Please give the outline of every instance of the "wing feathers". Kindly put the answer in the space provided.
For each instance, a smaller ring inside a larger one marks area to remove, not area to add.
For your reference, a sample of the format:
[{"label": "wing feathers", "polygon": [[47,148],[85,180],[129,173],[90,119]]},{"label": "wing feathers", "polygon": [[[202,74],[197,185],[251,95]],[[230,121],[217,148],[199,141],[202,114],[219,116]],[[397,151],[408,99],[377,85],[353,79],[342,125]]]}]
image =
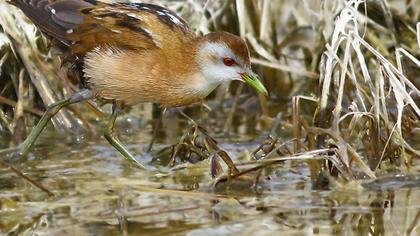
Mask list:
[{"label": "wing feathers", "polygon": [[56,0],[51,2],[47,0],[12,0],[8,1],[22,10],[28,18],[30,18],[45,34],[66,44],[68,44],[70,40],[66,39],[67,30],[74,28],[84,20],[78,13],[78,9],[89,6],[93,4],[80,0]]},{"label": "wing feathers", "polygon": [[134,3],[114,3],[110,4],[91,0],[10,0],[10,2],[20,8],[44,33],[53,38],[68,46],[71,58],[82,58],[88,52],[97,47],[117,47],[137,50],[152,49],[164,47],[172,47],[181,41],[189,38],[193,35],[185,21],[173,12],[162,7],[150,4]]}]

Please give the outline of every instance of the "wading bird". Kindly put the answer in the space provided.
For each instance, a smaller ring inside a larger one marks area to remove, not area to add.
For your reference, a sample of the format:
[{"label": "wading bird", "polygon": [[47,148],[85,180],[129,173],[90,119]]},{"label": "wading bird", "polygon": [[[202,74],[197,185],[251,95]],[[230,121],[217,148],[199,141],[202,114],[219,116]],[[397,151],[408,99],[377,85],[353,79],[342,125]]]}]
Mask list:
[{"label": "wading bird", "polygon": [[191,104],[204,98],[221,83],[236,80],[242,81],[265,95],[268,92],[251,69],[249,51],[244,40],[232,34],[224,32],[216,32],[201,36],[196,36],[184,20],[175,13],[165,8],[153,4],[137,3],[105,3],[93,0],[10,0],[9,2],[22,10],[27,17],[46,35],[51,39],[53,47],[60,49],[63,63],[71,74],[77,76],[81,81],[85,81],[86,87],[73,95],[50,106],[21,146],[21,154],[26,155],[51,118],[62,108],[75,103],[95,98],[108,100],[113,102],[112,112],[105,138],[126,158],[139,164],[135,159],[114,135],[114,125],[118,112],[122,107],[142,103],[157,103],[164,107],[175,107]]}]

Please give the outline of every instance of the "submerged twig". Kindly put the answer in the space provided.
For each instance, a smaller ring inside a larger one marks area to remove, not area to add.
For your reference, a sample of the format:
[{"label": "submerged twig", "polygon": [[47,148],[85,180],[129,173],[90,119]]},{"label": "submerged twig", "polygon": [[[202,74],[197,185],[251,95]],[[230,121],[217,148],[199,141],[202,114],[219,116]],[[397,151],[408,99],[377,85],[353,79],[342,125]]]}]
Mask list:
[{"label": "submerged twig", "polygon": [[26,175],[15,167],[13,165],[9,164],[2,160],[0,160],[0,164],[1,164],[9,168],[16,174],[33,185],[49,195],[50,197],[54,196],[54,194],[40,183],[30,177]]}]

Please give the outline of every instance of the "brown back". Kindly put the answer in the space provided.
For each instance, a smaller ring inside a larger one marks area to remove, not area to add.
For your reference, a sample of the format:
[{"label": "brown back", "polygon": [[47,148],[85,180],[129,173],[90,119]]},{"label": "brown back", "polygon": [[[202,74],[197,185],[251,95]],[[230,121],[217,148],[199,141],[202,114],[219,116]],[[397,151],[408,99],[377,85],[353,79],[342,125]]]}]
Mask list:
[{"label": "brown back", "polygon": [[164,47],[169,48],[184,40],[191,39],[193,35],[185,21],[170,10],[152,4],[138,3],[105,3],[93,0],[10,0],[10,3],[21,9],[44,33],[52,38],[52,44],[66,49],[63,62],[70,62],[73,69],[83,76],[84,56],[93,49],[100,50],[110,47],[117,48],[121,50],[127,49],[134,50],[151,50]]}]

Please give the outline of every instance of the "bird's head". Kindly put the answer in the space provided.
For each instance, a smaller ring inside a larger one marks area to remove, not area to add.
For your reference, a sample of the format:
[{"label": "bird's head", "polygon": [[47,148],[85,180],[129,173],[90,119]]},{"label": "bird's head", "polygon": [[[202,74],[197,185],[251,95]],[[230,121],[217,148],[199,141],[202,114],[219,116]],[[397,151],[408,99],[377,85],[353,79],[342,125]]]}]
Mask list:
[{"label": "bird's head", "polygon": [[199,49],[198,58],[198,62],[201,72],[208,81],[212,83],[221,83],[234,80],[238,80],[244,82],[262,94],[267,95],[268,93],[256,74],[252,72],[251,67],[249,51],[245,41],[239,37],[229,33],[223,32],[217,32],[213,33],[209,33],[203,37]]}]

